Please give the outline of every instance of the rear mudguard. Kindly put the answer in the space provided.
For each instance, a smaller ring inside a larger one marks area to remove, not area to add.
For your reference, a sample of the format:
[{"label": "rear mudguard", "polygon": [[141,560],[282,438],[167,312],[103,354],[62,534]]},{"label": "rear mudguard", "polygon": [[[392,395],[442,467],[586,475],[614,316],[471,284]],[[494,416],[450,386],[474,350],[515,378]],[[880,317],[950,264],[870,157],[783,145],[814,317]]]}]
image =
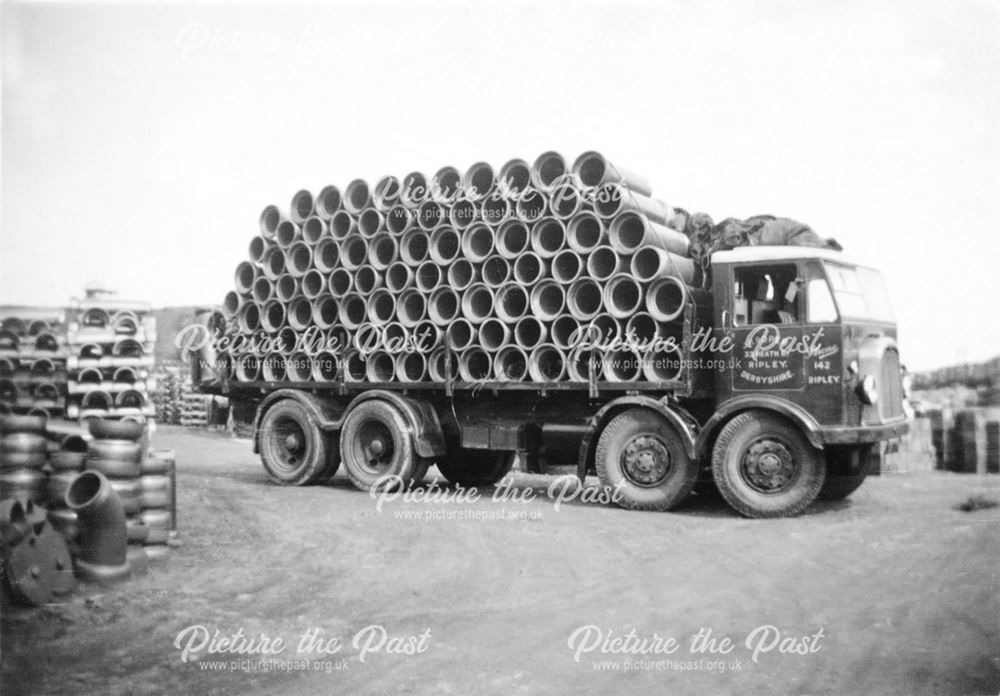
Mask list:
[{"label": "rear mudguard", "polygon": [[696,435],[697,423],[685,410],[665,399],[655,399],[649,396],[635,395],[614,399],[603,406],[589,421],[588,430],[581,443],[578,457],[577,474],[582,482],[593,463],[594,450],[596,439],[608,421],[619,412],[628,408],[640,407],[649,409],[663,416],[677,431],[689,456],[695,459],[697,452],[696,445],[697,439]]},{"label": "rear mudguard", "polygon": [[389,402],[401,411],[412,429],[415,449],[418,456],[427,458],[443,455],[446,450],[440,422],[436,413],[429,403],[418,399],[410,398],[389,390],[368,390],[358,395],[345,407],[340,401],[321,397],[298,389],[280,389],[270,394],[259,404],[255,417],[253,451],[259,454],[259,425],[264,414],[276,402],[286,399],[293,399],[304,407],[319,429],[328,432],[339,432],[345,417],[357,404],[375,399]]}]

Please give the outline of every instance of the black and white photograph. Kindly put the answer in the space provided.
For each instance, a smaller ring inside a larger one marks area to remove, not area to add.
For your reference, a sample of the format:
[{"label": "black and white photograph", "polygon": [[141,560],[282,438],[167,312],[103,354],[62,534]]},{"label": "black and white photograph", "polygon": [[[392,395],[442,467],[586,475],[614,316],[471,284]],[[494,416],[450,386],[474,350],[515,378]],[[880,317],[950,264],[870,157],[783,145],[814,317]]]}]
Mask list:
[{"label": "black and white photograph", "polygon": [[994,696],[1000,692],[1000,326],[995,259],[1000,250],[1000,3],[996,0],[553,0],[111,1],[1,0],[0,5],[0,692],[7,696],[224,696],[658,694],[702,696]]}]

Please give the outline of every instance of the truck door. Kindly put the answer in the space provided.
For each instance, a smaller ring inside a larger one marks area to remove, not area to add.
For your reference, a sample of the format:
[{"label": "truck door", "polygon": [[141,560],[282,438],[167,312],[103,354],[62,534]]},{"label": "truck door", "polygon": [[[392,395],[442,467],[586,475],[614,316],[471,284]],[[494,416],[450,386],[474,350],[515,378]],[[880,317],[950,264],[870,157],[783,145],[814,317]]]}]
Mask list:
[{"label": "truck door", "polygon": [[716,384],[720,401],[746,393],[774,392],[796,401],[794,395],[805,387],[802,354],[787,350],[790,343],[801,340],[803,330],[800,310],[802,305],[797,265],[793,262],[733,264],[724,288],[716,286],[725,296],[719,316],[719,326],[733,343],[727,369],[717,371]]},{"label": "truck door", "polygon": [[[829,295],[818,292],[817,282],[826,283],[822,270],[806,269],[806,263],[791,261],[733,264],[724,288],[716,288],[727,296],[716,300],[725,303],[718,317],[719,327],[733,342],[729,369],[718,371],[716,381],[719,400],[750,393],[770,393],[804,406],[822,422],[837,422],[842,402],[841,388],[840,332],[831,300],[825,308],[821,301]],[[817,295],[811,307],[809,299],[810,289]]]}]

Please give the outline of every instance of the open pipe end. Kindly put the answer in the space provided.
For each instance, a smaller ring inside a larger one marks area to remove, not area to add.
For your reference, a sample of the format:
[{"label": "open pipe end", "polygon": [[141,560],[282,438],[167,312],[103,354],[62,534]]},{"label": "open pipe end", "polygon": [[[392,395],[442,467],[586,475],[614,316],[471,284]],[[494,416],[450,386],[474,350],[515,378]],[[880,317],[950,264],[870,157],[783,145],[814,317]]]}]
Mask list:
[{"label": "open pipe end", "polygon": [[294,222],[301,225],[306,219],[312,215],[315,209],[313,195],[307,190],[303,189],[298,191],[292,198],[290,208],[290,214]]},{"label": "open pipe end", "polygon": [[469,167],[462,179],[462,188],[468,198],[474,201],[479,200],[489,195],[494,189],[496,182],[495,174],[492,166],[485,162],[477,162]]},{"label": "open pipe end", "polygon": [[412,209],[417,207],[427,199],[428,195],[428,184],[425,176],[419,172],[412,172],[405,176],[402,182],[400,196],[401,203],[407,207]]},{"label": "open pipe end", "polygon": [[387,175],[378,180],[375,185],[372,195],[373,202],[378,209],[384,212],[389,210],[400,201],[402,187],[399,180],[395,176]]},{"label": "open pipe end", "polygon": [[514,193],[519,193],[531,185],[531,169],[529,164],[525,161],[521,159],[512,159],[505,163],[501,168],[497,177],[497,185],[501,192],[508,195]]},{"label": "open pipe end", "polygon": [[350,182],[344,191],[343,202],[344,208],[349,212],[358,215],[371,204],[371,197],[368,183],[362,179],[355,179]]},{"label": "open pipe end", "polygon": [[549,151],[542,154],[536,159],[531,168],[531,177],[534,187],[543,191],[548,191],[553,184],[567,173],[567,165],[562,155],[554,151]]},{"label": "open pipe end", "polygon": [[330,220],[334,214],[341,208],[342,200],[340,189],[334,185],[329,185],[322,188],[316,199],[315,204],[316,213],[324,220]]}]

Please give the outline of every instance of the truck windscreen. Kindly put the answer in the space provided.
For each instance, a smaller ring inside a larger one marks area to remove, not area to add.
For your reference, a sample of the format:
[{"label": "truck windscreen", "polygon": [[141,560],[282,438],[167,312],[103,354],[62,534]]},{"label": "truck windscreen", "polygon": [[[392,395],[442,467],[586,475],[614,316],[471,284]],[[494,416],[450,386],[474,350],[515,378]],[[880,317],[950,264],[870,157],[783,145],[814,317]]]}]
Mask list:
[{"label": "truck windscreen", "polygon": [[872,269],[860,267],[855,268],[831,263],[825,264],[837,304],[842,318],[849,318],[891,322],[894,318],[890,302],[880,273]]}]

